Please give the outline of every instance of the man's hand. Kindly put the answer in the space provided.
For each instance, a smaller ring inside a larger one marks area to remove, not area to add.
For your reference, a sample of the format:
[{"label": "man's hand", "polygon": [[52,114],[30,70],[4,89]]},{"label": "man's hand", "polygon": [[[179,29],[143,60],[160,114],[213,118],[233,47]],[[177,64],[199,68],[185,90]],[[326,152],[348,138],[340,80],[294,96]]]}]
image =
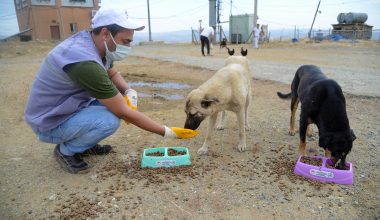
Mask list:
[{"label": "man's hand", "polygon": [[186,139],[191,138],[199,134],[199,131],[195,130],[187,129],[183,128],[173,127],[170,128],[166,126],[164,126],[165,128],[165,133],[164,137],[167,138],[171,138]]},{"label": "man's hand", "polygon": [[137,92],[135,90],[131,89],[127,89],[124,93],[124,97],[127,104],[131,109],[136,110],[137,110],[137,100],[138,102]]}]

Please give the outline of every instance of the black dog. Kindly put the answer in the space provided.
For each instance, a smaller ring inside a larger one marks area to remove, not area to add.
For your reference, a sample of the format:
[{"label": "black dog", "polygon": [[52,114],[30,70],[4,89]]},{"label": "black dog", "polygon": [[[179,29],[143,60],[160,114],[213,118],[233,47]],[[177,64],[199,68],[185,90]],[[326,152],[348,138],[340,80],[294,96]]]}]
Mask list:
[{"label": "black dog", "polygon": [[315,123],[319,131],[319,146],[324,148],[327,156],[331,156],[335,167],[339,169],[345,169],[345,158],[352,148],[353,142],[356,138],[354,132],[350,129],[349,122],[346,111],[346,102],[341,87],[333,80],[327,78],[317,66],[309,65],[303,65],[297,71],[291,85],[291,93],[287,94],[277,93],[280,98],[287,98],[291,97],[291,113],[289,135],[295,135],[295,115],[299,102],[301,102],[301,110],[299,126],[300,137],[299,154],[306,155],[305,146],[306,148],[306,133],[311,134],[308,124]]},{"label": "black dog", "polygon": [[220,43],[220,48],[228,47],[227,46],[227,39],[225,38],[224,37]]}]

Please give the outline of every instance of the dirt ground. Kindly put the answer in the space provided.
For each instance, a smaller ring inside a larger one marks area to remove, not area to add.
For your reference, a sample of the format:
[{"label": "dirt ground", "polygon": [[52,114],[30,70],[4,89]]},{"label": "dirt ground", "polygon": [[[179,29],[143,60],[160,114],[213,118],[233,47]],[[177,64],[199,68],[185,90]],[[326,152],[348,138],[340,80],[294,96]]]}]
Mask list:
[{"label": "dirt ground", "polygon": [[[122,123],[117,132],[102,142],[113,145],[115,153],[105,156],[90,156],[85,159],[94,166],[88,174],[73,175],[63,171],[53,157],[53,145],[40,142],[23,120],[23,111],[31,84],[43,58],[55,44],[47,42],[8,42],[0,45],[0,104],[0,219],[379,219],[380,215],[380,161],[379,151],[380,135],[380,96],[362,96],[350,93],[345,93],[350,123],[357,137],[352,150],[347,159],[354,164],[355,185],[342,185],[313,181],[293,174],[299,140],[297,136],[287,135],[290,112],[289,101],[279,100],[275,91],[289,91],[290,85],[273,81],[257,79],[253,67],[253,100],[248,112],[251,129],[247,135],[248,151],[241,153],[234,149],[238,142],[238,134],[235,116],[231,113],[227,113],[226,130],[215,131],[208,156],[198,156],[196,152],[204,141],[207,122],[203,122],[200,128],[200,135],[190,140],[168,140],[141,130],[129,124]],[[139,110],[159,122],[171,126],[182,127],[185,121],[184,96],[214,74],[214,68],[204,68],[203,63],[226,57],[223,51],[213,50],[214,57],[199,57],[199,45],[161,45],[156,46],[139,46],[134,49],[140,51],[123,62],[115,64],[125,77],[141,95],[139,99]],[[251,61],[274,61],[279,65],[293,65],[295,71],[300,63],[321,65],[338,68],[348,66],[364,71],[368,68],[380,74],[378,60],[380,56],[380,45],[376,43],[365,43],[353,46],[348,42],[341,43],[301,44],[297,46],[285,43],[271,44],[248,54]],[[190,148],[192,166],[172,169],[140,169],[142,149],[161,146],[182,146]],[[203,65],[187,64],[161,60],[159,50],[164,54],[172,54],[177,58],[188,57]],[[308,139],[308,154],[324,155],[323,151],[317,145],[317,132],[315,127],[313,137]],[[317,61],[324,50],[328,57],[336,57],[325,62]],[[162,88],[153,86],[170,82],[175,83]],[[353,63],[358,58],[360,62]]]}]

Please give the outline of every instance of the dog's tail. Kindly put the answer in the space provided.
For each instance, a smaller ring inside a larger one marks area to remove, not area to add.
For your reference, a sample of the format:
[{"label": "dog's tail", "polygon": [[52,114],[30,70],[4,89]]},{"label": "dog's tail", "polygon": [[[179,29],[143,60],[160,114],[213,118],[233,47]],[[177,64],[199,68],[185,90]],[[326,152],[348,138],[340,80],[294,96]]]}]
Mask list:
[{"label": "dog's tail", "polygon": [[279,92],[277,92],[278,97],[280,97],[282,99],[287,99],[291,97],[291,92],[286,94]]}]

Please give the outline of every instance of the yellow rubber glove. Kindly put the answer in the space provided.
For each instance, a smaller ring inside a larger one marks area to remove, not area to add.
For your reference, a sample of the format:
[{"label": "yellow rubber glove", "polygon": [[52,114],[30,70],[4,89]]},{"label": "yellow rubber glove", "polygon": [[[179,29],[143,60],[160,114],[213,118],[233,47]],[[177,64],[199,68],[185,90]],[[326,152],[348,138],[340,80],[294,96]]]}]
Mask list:
[{"label": "yellow rubber glove", "polygon": [[[137,92],[134,90],[132,89],[127,90],[124,94],[124,97],[125,101],[129,107],[133,110],[138,110],[137,107]],[[127,124],[129,124],[129,122],[127,121],[124,122]],[[135,104],[133,104],[132,100],[131,102],[131,98],[133,100]]]},{"label": "yellow rubber glove", "polygon": [[199,134],[199,131],[197,130],[186,129],[184,128],[174,127],[168,128],[170,127],[165,126],[165,133],[164,137],[167,138],[174,138],[185,139],[192,138]]},{"label": "yellow rubber glove", "polygon": [[131,109],[136,110],[137,110],[137,105],[138,99],[137,92],[133,89],[127,89],[124,93],[125,100],[127,104]]},{"label": "yellow rubber glove", "polygon": [[128,106],[133,110],[137,110],[137,106],[133,105],[128,96],[124,96],[124,98]]}]

